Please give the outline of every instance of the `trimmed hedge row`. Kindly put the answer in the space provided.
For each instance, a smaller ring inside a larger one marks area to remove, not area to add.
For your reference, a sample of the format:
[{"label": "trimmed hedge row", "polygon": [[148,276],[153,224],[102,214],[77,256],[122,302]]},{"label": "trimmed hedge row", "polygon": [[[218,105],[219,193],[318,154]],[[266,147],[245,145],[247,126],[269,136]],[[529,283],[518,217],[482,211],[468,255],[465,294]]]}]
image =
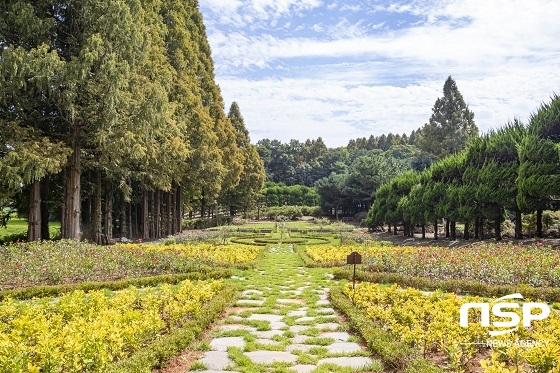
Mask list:
[{"label": "trimmed hedge row", "polygon": [[[246,245],[261,246],[265,246],[269,244],[276,244],[281,240],[277,238],[264,237],[259,235],[248,235],[246,236],[242,236],[230,238],[229,242]],[[293,237],[284,238],[282,241],[283,244],[304,245],[314,245],[325,244],[331,242],[327,239],[322,237],[313,236],[309,236]],[[319,242],[308,242],[311,240],[319,240]]]},{"label": "trimmed hedge row", "polygon": [[350,299],[344,295],[341,287],[335,287],[330,290],[330,298],[333,305],[348,317],[349,322],[352,328],[359,332],[365,340],[370,351],[382,359],[387,368],[401,372],[412,373],[440,373],[445,371],[427,360],[420,357],[421,353],[419,349],[410,346],[404,343],[400,342],[396,336],[390,332],[385,330],[378,326],[364,315],[364,312],[353,305]]},{"label": "trimmed hedge row", "polygon": [[175,330],[159,339],[153,343],[135,352],[130,358],[122,360],[114,364],[108,371],[112,373],[126,373],[131,372],[140,373],[144,372],[149,373],[164,366],[174,357],[185,349],[189,348],[200,339],[203,333],[227,307],[231,303],[237,292],[232,286],[228,286],[211,300],[211,301],[204,305],[196,318],[190,320],[181,328]]},{"label": "trimmed hedge row", "polygon": [[58,296],[62,294],[77,290],[89,291],[105,289],[112,290],[120,290],[132,286],[144,287],[155,286],[160,283],[177,284],[185,280],[200,280],[226,278],[231,277],[232,273],[230,269],[217,269],[213,271],[205,273],[194,272],[179,274],[154,276],[150,277],[128,279],[106,282],[84,282],[76,284],[67,284],[48,286],[35,286],[11,290],[0,291],[0,302],[8,297],[14,299],[23,300],[38,297]]},{"label": "trimmed hedge row", "polygon": [[[356,279],[360,281],[378,283],[394,283],[404,287],[412,287],[424,290],[440,290],[446,292],[452,292],[461,295],[467,294],[493,298],[515,293],[521,293],[525,298],[537,299],[549,302],[560,302],[560,288],[546,287],[537,288],[526,285],[490,285],[480,282],[457,280],[447,280],[439,281],[423,277],[414,277],[391,273],[377,272],[368,272],[360,271],[356,273]],[[334,276],[339,279],[343,278],[348,279],[352,279],[353,272],[349,269],[345,269],[339,268],[334,270]]]}]

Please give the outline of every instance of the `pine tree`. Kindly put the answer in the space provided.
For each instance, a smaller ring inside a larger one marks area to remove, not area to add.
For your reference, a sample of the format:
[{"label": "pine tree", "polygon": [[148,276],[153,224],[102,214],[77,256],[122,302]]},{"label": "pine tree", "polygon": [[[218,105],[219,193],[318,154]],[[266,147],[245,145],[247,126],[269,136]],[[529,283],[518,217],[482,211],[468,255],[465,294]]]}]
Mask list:
[{"label": "pine tree", "polygon": [[520,165],[518,170],[517,185],[518,190],[517,202],[523,212],[537,212],[537,235],[542,238],[542,212],[547,209],[560,210],[560,97],[555,94],[550,103],[542,104],[537,112],[531,116],[527,136],[523,139],[519,153]]},{"label": "pine tree", "polygon": [[474,137],[478,136],[478,129],[474,122],[474,113],[469,109],[457,87],[455,82],[450,75],[444,84],[443,93],[443,97],[437,99],[432,110],[432,115],[428,123],[424,125],[417,135],[416,141],[419,148],[434,155],[438,158],[441,159],[448,155],[456,153],[465,148],[468,141]]}]

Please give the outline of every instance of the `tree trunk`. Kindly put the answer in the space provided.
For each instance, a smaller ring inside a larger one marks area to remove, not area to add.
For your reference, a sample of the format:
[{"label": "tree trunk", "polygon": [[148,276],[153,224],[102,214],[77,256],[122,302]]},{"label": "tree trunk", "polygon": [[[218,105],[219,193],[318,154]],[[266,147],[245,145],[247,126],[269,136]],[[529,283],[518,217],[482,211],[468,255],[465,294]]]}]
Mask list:
[{"label": "tree trunk", "polygon": [[105,199],[105,222],[104,233],[108,241],[113,238],[113,194],[112,183],[108,179],[106,188]]},{"label": "tree trunk", "polygon": [[127,207],[125,202],[123,198],[120,213],[120,236],[122,237],[126,237],[127,235],[127,218],[126,207]]},{"label": "tree trunk", "polygon": [[450,220],[447,218],[445,218],[445,237],[448,238],[450,237]]},{"label": "tree trunk", "polygon": [[455,221],[451,221],[450,224],[450,232],[451,240],[455,241],[457,239],[456,236],[456,223]]},{"label": "tree trunk", "polygon": [[49,224],[50,216],[48,202],[49,202],[49,198],[50,182],[48,174],[44,179],[41,180],[40,190],[41,202],[41,238],[44,240],[49,240],[50,238]]},{"label": "tree trunk", "polygon": [[150,207],[149,211],[150,221],[150,237],[154,238],[158,238],[156,233],[155,222],[155,196],[156,192],[152,191],[150,193]]},{"label": "tree trunk", "polygon": [[498,241],[502,240],[501,229],[501,215],[498,215],[495,220],[495,237],[496,241]]},{"label": "tree trunk", "polygon": [[204,189],[202,189],[201,198],[201,214],[200,218],[203,219],[204,217],[206,205],[205,200],[205,196]]},{"label": "tree trunk", "polygon": [[145,188],[143,192],[142,205],[142,239],[147,241],[150,237],[149,232],[149,202],[148,198],[149,198],[148,192]]},{"label": "tree trunk", "polygon": [[176,210],[175,219],[176,224],[175,227],[175,233],[181,232],[182,228],[182,188],[183,187],[179,186],[176,188],[175,195],[175,212]]},{"label": "tree trunk", "polygon": [[133,230],[132,219],[133,221],[132,212],[132,202],[129,202],[128,205],[128,236],[131,240],[133,237]]},{"label": "tree trunk", "polygon": [[28,225],[27,240],[28,242],[41,240],[41,187],[40,189],[41,182],[38,180],[34,180],[31,185],[30,192],[30,202],[28,220]]},{"label": "tree trunk", "polygon": [[[169,236],[173,234],[173,224],[172,220],[173,210],[172,192],[170,191],[168,192],[167,193],[167,235]],[[201,215],[203,216],[204,214],[204,210],[202,209]]]},{"label": "tree trunk", "polygon": [[155,238],[161,238],[161,191],[157,190],[155,197]]},{"label": "tree trunk", "polygon": [[480,223],[480,239],[483,240],[485,239],[484,234],[484,218],[481,217],[479,221]]},{"label": "tree trunk", "polygon": [[425,239],[426,233],[425,225],[423,222],[421,226],[422,232],[422,239]]},{"label": "tree trunk", "polygon": [[64,224],[62,228],[62,238],[69,239],[75,239],[80,240],[81,208],[81,167],[80,146],[79,142],[80,138],[80,129],[78,124],[74,124],[72,136],[72,147],[73,153],[69,160],[69,164],[66,171],[65,190],[65,196],[64,200],[65,208]]},{"label": "tree trunk", "polygon": [[542,217],[543,211],[542,209],[538,209],[537,212],[537,218],[536,225],[537,233],[537,237],[542,238],[543,236],[543,230]]},{"label": "tree trunk", "polygon": [[522,215],[521,211],[517,205],[516,203],[515,210],[515,238],[518,239],[522,239],[523,237],[522,224]]},{"label": "tree trunk", "polygon": [[101,233],[102,235],[102,193],[101,189],[102,187],[101,172],[97,171],[95,177],[95,182],[94,201],[93,212],[92,227],[93,239],[96,244],[102,244]]},{"label": "tree trunk", "polygon": [[388,233],[392,233],[391,223],[388,223]]},{"label": "tree trunk", "polygon": [[434,240],[437,240],[438,238],[438,223],[437,218],[434,222]]},{"label": "tree trunk", "polygon": [[398,234],[397,229],[397,224],[395,221],[393,227],[394,228],[393,231],[393,235],[397,235]]},{"label": "tree trunk", "polygon": [[465,240],[469,240],[470,239],[470,235],[469,231],[470,227],[470,222],[466,220],[465,225],[463,237]]},{"label": "tree trunk", "polygon": [[480,220],[479,217],[476,217],[475,220],[475,239],[479,239],[480,224]]},{"label": "tree trunk", "polygon": [[336,206],[335,209],[335,220],[338,221],[338,206]]}]

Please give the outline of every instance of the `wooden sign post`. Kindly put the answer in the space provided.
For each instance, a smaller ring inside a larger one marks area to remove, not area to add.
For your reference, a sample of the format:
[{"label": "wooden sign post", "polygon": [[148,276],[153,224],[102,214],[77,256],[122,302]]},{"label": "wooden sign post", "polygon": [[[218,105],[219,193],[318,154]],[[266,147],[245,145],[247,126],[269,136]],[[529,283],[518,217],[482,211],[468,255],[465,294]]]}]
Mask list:
[{"label": "wooden sign post", "polygon": [[353,274],[353,288],[355,291],[356,271],[356,265],[358,264],[362,264],[362,259],[361,255],[357,252],[352,252],[351,254],[347,255],[347,264],[352,264],[354,265]]}]

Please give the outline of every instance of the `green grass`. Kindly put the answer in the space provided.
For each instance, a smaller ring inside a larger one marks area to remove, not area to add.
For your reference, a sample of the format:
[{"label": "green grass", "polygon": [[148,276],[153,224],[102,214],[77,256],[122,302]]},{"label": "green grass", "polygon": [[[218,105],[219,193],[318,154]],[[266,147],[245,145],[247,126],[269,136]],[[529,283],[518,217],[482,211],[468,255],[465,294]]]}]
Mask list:
[{"label": "green grass", "polygon": [[[20,218],[14,218],[16,217],[10,219],[7,223],[7,227],[0,227],[0,239],[6,236],[20,234],[25,235],[28,227],[28,223],[26,219]],[[59,235],[60,229],[60,222],[49,222],[49,228],[50,236],[53,237]]]}]

